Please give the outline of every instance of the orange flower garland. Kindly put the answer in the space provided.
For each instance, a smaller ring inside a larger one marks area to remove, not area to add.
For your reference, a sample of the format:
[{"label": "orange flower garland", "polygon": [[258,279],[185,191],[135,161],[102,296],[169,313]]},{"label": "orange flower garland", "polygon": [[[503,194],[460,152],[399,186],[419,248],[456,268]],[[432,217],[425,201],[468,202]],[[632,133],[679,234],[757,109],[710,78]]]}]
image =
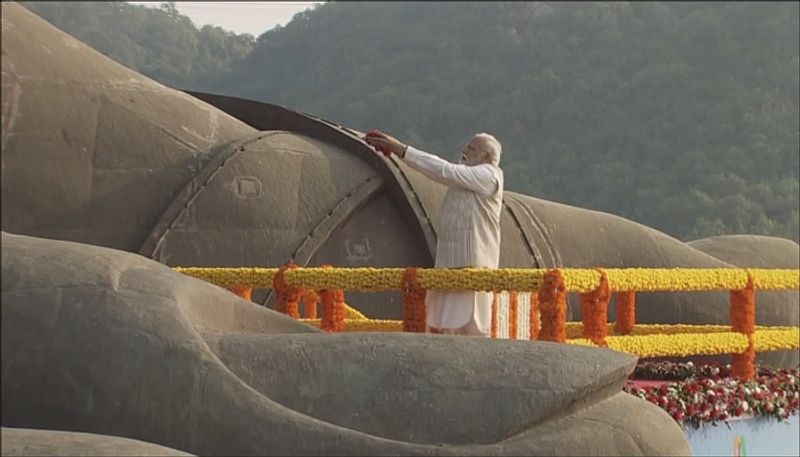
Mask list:
[{"label": "orange flower garland", "polygon": [[747,379],[754,379],[756,374],[755,365],[755,342],[754,338],[755,324],[755,288],[752,275],[748,274],[748,281],[745,289],[739,290],[732,290],[730,293],[730,299],[731,305],[730,312],[732,331],[747,334],[749,343],[746,351],[740,354],[732,354],[732,371],[733,375]]},{"label": "orange flower garland", "polygon": [[514,291],[509,291],[509,339],[518,339],[518,330],[517,326],[518,314],[518,294]]},{"label": "orange flower garland", "polygon": [[307,290],[303,296],[304,308],[304,317],[307,319],[316,319],[318,314],[317,309],[320,298],[318,293],[313,290]]},{"label": "orange flower garland", "polygon": [[755,365],[755,340],[754,335],[751,334],[746,336],[748,337],[748,347],[744,353],[736,354],[731,354],[732,362],[732,371],[733,375],[746,379],[754,379],[756,374]]},{"label": "orange flower garland", "polygon": [[530,300],[529,323],[530,330],[529,337],[530,340],[535,340],[539,339],[540,324],[540,320],[539,299],[538,292],[530,293]]},{"label": "orange flower garland", "polygon": [[[345,297],[343,289],[320,289],[319,294],[323,308],[323,313],[321,321],[321,329],[330,332],[339,332],[344,331],[345,327],[344,319],[345,317],[345,307],[344,309]],[[332,265],[324,264],[320,268],[332,268]]]},{"label": "orange flower garland", "polygon": [[299,302],[302,291],[301,290],[289,285],[285,278],[285,272],[290,269],[297,268],[297,265],[291,262],[279,268],[278,272],[273,279],[273,287],[277,295],[277,299],[275,307],[277,311],[288,315],[299,320]]},{"label": "orange flower garland", "polygon": [[228,289],[233,293],[242,298],[246,300],[251,300],[252,288],[244,287],[232,287]]},{"label": "orange flower garland", "polygon": [[617,319],[614,330],[618,334],[630,334],[633,330],[635,324],[636,308],[636,291],[624,291],[616,293],[616,303]]},{"label": "orange flower garland", "polygon": [[321,321],[321,329],[330,332],[339,332],[343,331],[345,327],[344,322],[344,293],[342,289],[320,289],[320,295],[323,308],[323,313]]},{"label": "orange flower garland", "polygon": [[417,269],[413,267],[407,267],[403,274],[400,287],[402,292],[403,302],[403,332],[425,332],[426,328],[426,304],[425,306],[426,291],[420,284],[417,274]]},{"label": "orange flower garland", "polygon": [[542,286],[539,292],[539,306],[541,314],[541,327],[539,339],[546,341],[563,342],[566,340],[565,326],[567,305],[566,304],[566,290],[563,276],[559,269],[553,269],[545,273]]},{"label": "orange flower garland", "polygon": [[600,283],[598,288],[593,291],[580,294],[580,298],[583,317],[583,336],[589,339],[598,346],[607,347],[605,339],[607,333],[608,305],[611,295],[608,284],[607,274],[602,270],[598,269],[600,273]]}]

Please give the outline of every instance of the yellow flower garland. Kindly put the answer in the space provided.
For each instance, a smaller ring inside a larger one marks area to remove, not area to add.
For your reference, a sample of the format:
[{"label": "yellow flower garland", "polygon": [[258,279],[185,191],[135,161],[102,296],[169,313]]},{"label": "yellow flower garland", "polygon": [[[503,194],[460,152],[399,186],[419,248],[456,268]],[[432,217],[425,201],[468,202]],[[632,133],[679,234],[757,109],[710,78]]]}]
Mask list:
[{"label": "yellow flower garland", "polygon": [[[345,318],[345,332],[402,332],[403,322],[399,320],[388,320],[370,319],[366,320],[358,319],[351,319]],[[304,322],[319,328],[321,324],[321,319],[300,319]]]},{"label": "yellow flower garland", "polygon": [[345,303],[344,305],[345,315],[345,319],[348,319],[360,321],[368,321],[369,319],[362,313],[356,309],[350,306]]},{"label": "yellow flower garland", "polygon": [[246,287],[272,289],[273,285],[273,279],[279,268],[210,268],[188,267],[174,267],[173,270],[183,274],[197,278],[224,288],[238,287]]},{"label": "yellow flower garland", "polygon": [[[730,326],[712,325],[699,326],[683,325],[654,325],[638,324],[635,330],[636,335],[629,336],[621,335],[607,337],[608,348],[634,354],[640,357],[679,357],[697,355],[710,355],[731,354],[743,351],[747,348],[747,336],[736,332],[725,331]],[[755,334],[756,352],[800,349],[800,327],[773,327],[757,326]],[[357,319],[345,319],[345,332],[401,332],[404,324],[401,320]],[[573,345],[596,346],[590,340],[578,337],[569,337],[570,333],[580,337],[580,322],[568,322],[567,326],[568,338],[566,342]],[[303,322],[319,327],[321,319],[303,319]]]},{"label": "yellow flower garland", "polygon": [[606,270],[609,277],[610,287],[616,291],[634,290],[638,292],[673,291],[730,290],[744,289],[747,285],[748,273],[752,274],[757,290],[777,290],[796,289],[800,288],[800,270],[796,269],[684,269],[680,268],[668,269],[653,269],[636,268],[632,269],[618,269]]},{"label": "yellow flower garland", "polygon": [[[697,334],[727,332],[731,331],[731,325],[701,325],[679,324],[636,324],[630,335],[641,335],[664,334],[668,335],[683,334]],[[582,338],[582,322],[566,322],[566,334],[568,339],[577,339]],[[791,330],[798,327],[784,326],[755,326],[756,330]],[[610,321],[607,325],[609,336],[625,336],[618,333],[614,330],[615,323]]]},{"label": "yellow flower garland", "polygon": [[[625,291],[634,290],[638,292],[673,291],[726,290],[742,289],[746,286],[748,272],[753,275],[757,290],[800,290],[800,269],[682,269],[632,268],[627,269],[606,269],[610,290],[615,291]],[[477,290],[481,291],[504,290],[533,291],[539,288],[546,270],[536,269],[490,269],[467,268],[463,269],[418,269],[418,276],[423,287],[427,289],[446,290]],[[404,268],[297,268],[286,273],[286,280],[295,287],[316,289],[331,288],[366,291],[379,291],[398,290]],[[225,287],[243,286],[258,288],[272,288],[272,277],[279,271],[274,268],[195,268],[175,267],[176,271]],[[600,275],[595,269],[566,269],[561,269],[567,291],[575,293],[589,292],[599,287]]]},{"label": "yellow flower garland", "polygon": [[[614,323],[607,323],[606,347],[644,357],[674,357],[679,356],[733,354],[734,359],[746,351],[752,356],[755,352],[795,349],[800,348],[800,327],[755,327],[755,333],[750,335],[730,331],[731,327],[720,325],[636,325],[628,336],[614,335]],[[800,269],[653,269],[606,269],[608,288],[612,291],[634,291],[639,292],[721,290],[738,291],[748,286],[748,277],[752,278],[757,289],[764,290],[800,289]],[[542,287],[547,270],[537,269],[476,269],[417,269],[417,277],[423,289],[496,291],[505,290],[536,291]],[[342,289],[368,291],[399,290],[405,269],[397,268],[293,268],[285,272],[285,282],[296,289]],[[176,271],[228,288],[272,288],[277,268],[186,268],[176,267]],[[369,319],[357,310],[343,303],[344,325],[337,329],[347,331],[404,331],[403,321]],[[585,294],[597,289],[602,277],[596,269],[561,269],[556,273],[563,278],[564,291]],[[589,339],[580,338],[583,328],[581,322],[569,322],[561,334],[568,344],[595,346]],[[302,319],[307,323],[321,327],[321,319]]]},{"label": "yellow flower garland", "polygon": [[[445,290],[537,290],[540,285],[545,270],[527,269],[491,269],[466,268],[462,269],[418,269],[418,277],[424,289]],[[332,269],[304,268],[295,270],[287,274],[287,279],[290,283],[307,288],[341,288],[349,290],[376,291],[398,290],[404,270],[399,268],[362,268]]]},{"label": "yellow flower garland", "polygon": [[[748,336],[737,332],[716,332],[699,334],[657,334],[633,336],[619,336],[607,337],[608,348],[624,352],[631,353],[643,358],[652,357],[682,357],[698,355],[738,354],[748,349]],[[790,350],[800,348],[800,328],[796,327],[788,330],[759,329],[755,333],[755,351],[760,352],[780,350]],[[568,344],[595,346],[589,339],[580,338],[567,340]]]},{"label": "yellow flower garland", "polygon": [[759,330],[757,326],[755,333],[755,352],[761,352],[774,351],[800,348],[800,327],[784,329],[779,329]]}]

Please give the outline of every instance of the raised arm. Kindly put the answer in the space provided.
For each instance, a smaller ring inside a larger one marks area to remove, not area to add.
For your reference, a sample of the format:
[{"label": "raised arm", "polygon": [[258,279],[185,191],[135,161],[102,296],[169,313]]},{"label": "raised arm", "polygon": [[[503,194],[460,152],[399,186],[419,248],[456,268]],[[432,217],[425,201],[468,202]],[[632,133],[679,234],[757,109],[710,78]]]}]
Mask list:
[{"label": "raised arm", "polygon": [[494,166],[487,164],[472,166],[451,163],[433,155],[409,146],[401,156],[413,168],[430,178],[444,185],[455,185],[486,195],[490,195],[495,192],[500,184],[499,172]]},{"label": "raised arm", "polygon": [[486,195],[490,195],[497,191],[502,185],[502,172],[497,166],[489,164],[471,165],[450,163],[436,156],[406,145],[389,135],[374,129],[367,133],[364,140],[370,145],[387,156],[395,154],[403,158],[407,164],[431,179],[448,186],[455,185]]}]

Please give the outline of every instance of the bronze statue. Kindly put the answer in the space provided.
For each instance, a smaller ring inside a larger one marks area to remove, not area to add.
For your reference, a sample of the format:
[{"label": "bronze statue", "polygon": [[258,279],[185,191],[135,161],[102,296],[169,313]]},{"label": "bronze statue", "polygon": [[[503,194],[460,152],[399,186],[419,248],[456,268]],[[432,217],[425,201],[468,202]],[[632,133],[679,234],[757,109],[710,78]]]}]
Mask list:
[{"label": "bronze statue", "polygon": [[[171,453],[150,443],[200,455],[547,455],[554,454],[689,455],[688,445],[676,422],[656,406],[620,391],[637,359],[611,350],[547,343],[392,333],[330,335],[164,266],[276,266],[292,260],[301,265],[376,266],[429,265],[436,240],[435,213],[444,190],[392,160],[374,154],[355,131],[277,106],[220,96],[185,93],[162,86],[106,58],[13,3],[2,2],[2,395],[3,455],[23,454],[28,449],[86,453]],[[501,266],[536,267],[570,266],[719,267],[748,264],[748,253],[728,248],[725,240],[696,247],[622,218],[507,192],[502,220]],[[727,293],[698,297],[694,294],[653,294],[640,300],[640,322],[727,322]],[[790,294],[759,295],[759,324],[797,325],[797,296]],[[350,294],[348,300],[373,317],[401,315],[398,294]],[[787,256],[784,241],[758,240],[782,245],[762,265],[775,265]],[[442,368],[453,353],[472,353],[472,357]],[[269,302],[269,291],[260,291],[259,301]],[[142,442],[86,434],[114,435]]]},{"label": "bronze statue", "polygon": [[[171,266],[278,266],[289,261],[312,267],[326,262],[338,266],[431,266],[436,239],[436,216],[445,188],[422,178],[397,160],[378,155],[362,141],[360,132],[278,106],[210,94],[186,93],[168,88],[112,61],[14,4],[4,6],[2,160],[2,229],[9,232],[86,243],[139,253]],[[573,207],[506,190],[502,218],[501,267],[665,267],[710,268],[756,265],[752,252],[707,250],[700,241],[685,243],[649,227],[610,214]],[[728,293],[640,294],[637,319],[645,323],[728,324]],[[794,292],[763,292],[758,295],[757,323],[763,325],[798,325],[800,301]],[[798,267],[798,245],[791,240],[742,236],[731,245],[781,245],[758,258],[759,266]],[[400,318],[401,312],[399,293],[349,293],[347,301],[372,318]],[[759,356],[777,365],[798,364],[797,352]],[[271,306],[271,290],[255,291],[254,300]],[[570,319],[580,319],[580,307],[575,296],[570,297]]]}]

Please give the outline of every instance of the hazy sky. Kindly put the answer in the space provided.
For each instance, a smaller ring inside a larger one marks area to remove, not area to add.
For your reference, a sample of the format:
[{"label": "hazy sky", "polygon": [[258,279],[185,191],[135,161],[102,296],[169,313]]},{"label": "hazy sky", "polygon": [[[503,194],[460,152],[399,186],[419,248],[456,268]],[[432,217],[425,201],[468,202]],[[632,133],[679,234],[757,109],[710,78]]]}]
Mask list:
[{"label": "hazy sky", "polygon": [[[238,2],[234,1],[220,2],[203,2],[179,1],[175,5],[180,13],[187,16],[199,27],[208,24],[219,26],[237,33],[250,33],[256,37],[277,25],[286,25],[295,13],[310,8],[314,4],[323,2],[303,1],[293,2],[289,1],[263,2]],[[159,1],[152,2],[132,1],[130,3],[158,8],[163,2]]]}]

